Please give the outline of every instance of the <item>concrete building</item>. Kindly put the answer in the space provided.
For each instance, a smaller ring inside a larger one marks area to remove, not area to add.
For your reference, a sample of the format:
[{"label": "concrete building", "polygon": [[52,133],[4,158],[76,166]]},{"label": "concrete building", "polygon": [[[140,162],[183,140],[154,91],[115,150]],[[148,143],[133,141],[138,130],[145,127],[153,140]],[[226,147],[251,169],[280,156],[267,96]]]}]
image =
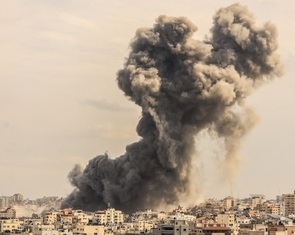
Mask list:
[{"label": "concrete building", "polygon": [[124,222],[124,216],[122,211],[116,210],[113,208],[108,208],[107,210],[99,211],[95,212],[94,217],[98,222],[100,224],[119,224]]},{"label": "concrete building", "polygon": [[140,232],[141,233],[148,233],[150,232],[153,227],[154,229],[154,223],[150,221],[142,220],[138,220],[140,221],[137,221],[133,223],[133,227],[135,230]]},{"label": "concrete building", "polygon": [[295,233],[295,225],[289,225],[285,226],[286,232],[287,230],[287,235],[294,235]]},{"label": "concrete building", "polygon": [[293,194],[286,194],[282,195],[282,201],[284,209],[284,214],[285,216],[294,215],[295,213],[295,190]]},{"label": "concrete building", "polygon": [[270,225],[268,228],[268,235],[287,235],[287,230],[284,225]]},{"label": "concrete building", "polygon": [[213,225],[210,224],[206,225],[203,229],[203,231],[204,235],[229,235],[231,234],[231,230],[230,228],[225,226],[226,225],[215,224]]},{"label": "concrete building", "polygon": [[223,199],[223,205],[224,209],[228,211],[228,210],[232,209],[236,206],[236,202],[235,198],[234,198],[230,196],[229,196]]},{"label": "concrete building", "polygon": [[151,234],[154,235],[189,235],[189,226],[186,220],[174,220],[174,221],[170,221],[170,224],[162,224],[157,227],[159,228],[154,228],[151,230]]},{"label": "concrete building", "polygon": [[16,210],[12,208],[9,207],[9,208],[2,210],[0,210],[0,218],[3,219],[15,219],[16,217]]},{"label": "concrete building", "polygon": [[11,199],[12,199],[12,202],[17,203],[22,203],[23,201],[23,195],[22,195],[18,193],[16,194],[14,194]]},{"label": "concrete building", "polygon": [[59,213],[55,211],[47,211],[44,217],[43,218],[43,223],[46,225],[51,225],[56,223],[57,222],[57,218]]},{"label": "concrete building", "polygon": [[10,205],[10,197],[2,196],[0,198],[0,209],[5,209],[9,207]]},{"label": "concrete building", "polygon": [[79,210],[74,210],[72,211],[73,217],[73,218],[77,223],[82,224],[88,224],[90,220],[92,220],[94,218],[94,214],[83,212],[85,211]]},{"label": "concrete building", "polygon": [[104,235],[104,226],[100,225],[77,225],[76,228],[73,229],[73,234],[76,235]]},{"label": "concrete building", "polygon": [[264,231],[250,230],[240,230],[238,234],[239,235],[266,235]]},{"label": "concrete building", "polygon": [[18,219],[1,219],[0,222],[0,233],[14,233],[23,231],[24,227],[23,226],[23,222]]},{"label": "concrete building", "polygon": [[217,223],[219,224],[223,224],[227,227],[233,228],[235,225],[235,219],[234,214],[229,213],[226,213],[222,214],[218,214],[216,218]]},{"label": "concrete building", "polygon": [[250,205],[251,209],[256,210],[261,210],[263,203],[267,202],[266,201],[265,196],[261,194],[251,194],[253,195],[249,195],[251,196]]}]

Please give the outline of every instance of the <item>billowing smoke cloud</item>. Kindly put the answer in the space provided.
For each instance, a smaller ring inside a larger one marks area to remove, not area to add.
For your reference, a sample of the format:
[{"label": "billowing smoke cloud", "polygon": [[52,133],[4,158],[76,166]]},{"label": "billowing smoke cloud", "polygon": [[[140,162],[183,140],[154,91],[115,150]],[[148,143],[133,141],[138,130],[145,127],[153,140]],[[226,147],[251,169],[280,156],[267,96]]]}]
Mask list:
[{"label": "billowing smoke cloud", "polygon": [[141,208],[155,208],[161,205],[178,203],[180,198],[191,194],[191,164],[195,151],[195,136],[202,130],[206,128],[223,140],[225,152],[225,166],[229,172],[234,168],[241,140],[255,124],[256,116],[250,108],[245,106],[244,100],[251,93],[252,89],[281,74],[281,68],[279,58],[275,52],[278,47],[276,29],[272,24],[268,23],[261,27],[256,26],[252,15],[247,8],[236,3],[226,8],[222,8],[214,15],[210,38],[200,42],[192,37],[198,28],[185,17],[169,17],[163,15],[157,18],[153,28],[142,28],[138,30],[131,44],[131,51],[123,69],[118,72],[117,80],[120,89],[133,101],[142,108],[142,116],[137,127],[137,132],[141,140],[126,147],[126,153],[115,159],[109,159],[107,154],[96,157],[89,162],[84,171],[76,167],[69,175],[71,182],[76,188],[63,203],[63,207],[73,207],[91,211],[111,205],[126,212],[131,212]]}]

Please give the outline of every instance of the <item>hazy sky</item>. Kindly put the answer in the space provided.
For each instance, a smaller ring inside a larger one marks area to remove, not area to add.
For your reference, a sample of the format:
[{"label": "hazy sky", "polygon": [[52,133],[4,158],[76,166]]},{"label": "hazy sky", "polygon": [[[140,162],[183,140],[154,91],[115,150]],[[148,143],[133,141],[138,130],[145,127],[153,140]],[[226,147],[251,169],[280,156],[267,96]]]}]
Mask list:
[{"label": "hazy sky", "polygon": [[[21,0],[2,0],[0,4],[0,142],[0,195],[11,195],[18,192],[31,199],[46,196],[65,196],[73,190],[68,182],[67,175],[75,163],[85,165],[94,156],[108,152],[111,157],[117,157],[125,152],[125,146],[137,140],[135,129],[140,116],[140,109],[126,98],[116,85],[116,72],[122,68],[129,51],[128,46],[138,27],[152,27],[155,19],[162,14],[173,16],[186,16],[199,27],[195,37],[201,40],[208,34],[212,24],[212,16],[221,7],[225,7],[238,1],[178,0],[151,0],[147,1],[125,0],[41,0],[37,1]],[[221,180],[218,161],[218,148],[205,136],[200,151],[204,155],[198,160],[203,167],[197,180],[201,182],[203,198],[212,197],[220,198],[230,195],[244,197],[254,193],[265,194],[269,199],[284,193],[292,193],[295,189],[295,182],[293,178],[295,162],[294,152],[295,142],[295,94],[294,90],[295,62],[295,0],[244,0],[239,3],[246,5],[255,15],[259,25],[269,20],[276,25],[279,33],[279,52],[285,67],[285,75],[255,91],[248,100],[248,104],[254,107],[260,118],[259,123],[246,138],[241,158],[242,162],[236,178],[232,184]]]}]

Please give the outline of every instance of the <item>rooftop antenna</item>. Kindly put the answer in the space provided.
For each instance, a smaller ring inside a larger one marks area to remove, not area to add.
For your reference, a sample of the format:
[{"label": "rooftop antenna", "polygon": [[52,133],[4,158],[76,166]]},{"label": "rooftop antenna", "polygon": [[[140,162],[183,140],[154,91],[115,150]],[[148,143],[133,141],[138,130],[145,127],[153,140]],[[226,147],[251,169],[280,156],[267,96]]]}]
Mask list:
[{"label": "rooftop antenna", "polygon": [[232,198],[233,196],[232,183],[231,181],[230,186],[230,194]]}]

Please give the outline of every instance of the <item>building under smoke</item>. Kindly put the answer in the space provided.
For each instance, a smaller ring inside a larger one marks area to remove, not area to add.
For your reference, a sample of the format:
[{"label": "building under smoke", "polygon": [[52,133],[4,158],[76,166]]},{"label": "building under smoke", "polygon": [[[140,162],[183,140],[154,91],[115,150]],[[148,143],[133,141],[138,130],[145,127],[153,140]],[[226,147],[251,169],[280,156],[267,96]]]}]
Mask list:
[{"label": "building under smoke", "polygon": [[278,46],[276,29],[270,22],[260,27],[255,25],[254,18],[247,8],[237,4],[218,10],[214,17],[210,36],[204,41],[196,40],[193,36],[198,28],[186,17],[170,17],[162,15],[157,18],[153,28],[139,28],[130,46],[131,50],[123,69],[116,74],[119,87],[127,97],[142,108],[142,116],[137,127],[137,132],[141,139],[137,142],[126,146],[126,154],[111,160],[106,154],[98,156],[91,160],[83,171],[78,165],[69,174],[70,181],[76,188],[63,203],[63,207],[73,207],[91,211],[102,208],[106,208],[108,203],[125,212],[132,212],[139,208],[155,208],[161,205],[177,204],[180,199],[194,196],[197,191],[192,182],[192,158],[197,155],[195,151],[195,137],[201,131],[205,129],[221,139],[224,144],[225,154],[225,171],[230,173],[236,162],[241,140],[255,124],[256,116],[252,109],[245,106],[245,98],[251,94],[252,89],[281,74],[280,60],[276,52]]}]

